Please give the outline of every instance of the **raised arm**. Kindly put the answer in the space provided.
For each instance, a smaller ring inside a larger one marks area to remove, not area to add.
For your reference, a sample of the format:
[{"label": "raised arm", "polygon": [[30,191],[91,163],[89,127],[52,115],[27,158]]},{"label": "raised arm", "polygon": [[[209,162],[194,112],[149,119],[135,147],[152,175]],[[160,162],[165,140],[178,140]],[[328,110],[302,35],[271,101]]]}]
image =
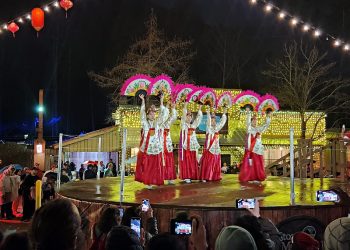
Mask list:
[{"label": "raised arm", "polygon": [[226,109],[225,109],[223,114],[220,120],[219,125],[218,123],[215,129],[217,133],[218,132],[224,127],[224,126],[227,120]]},{"label": "raised arm", "polygon": [[257,130],[260,134],[261,133],[265,132],[268,128],[270,124],[271,120],[270,115],[267,115],[266,119],[265,124],[257,128]]},{"label": "raised arm", "polygon": [[160,110],[157,120],[157,124],[160,125],[162,124],[168,119],[169,115],[169,109],[165,107],[164,108],[163,101],[164,97],[165,96],[161,95],[160,100]]},{"label": "raised arm", "polygon": [[200,124],[202,120],[203,115],[201,110],[202,106],[201,104],[199,107],[199,108],[196,118],[192,125],[193,125],[194,128],[197,128]]},{"label": "raised arm", "polygon": [[206,129],[208,133],[208,130],[211,126],[211,118],[210,109],[208,106],[206,111],[207,115],[207,118]]},{"label": "raised arm", "polygon": [[144,95],[142,94],[140,95],[139,96],[141,100],[142,100],[140,112],[141,124],[143,126],[147,119],[146,116],[145,106],[145,102]]},{"label": "raised arm", "polygon": [[175,108],[175,103],[172,103],[171,105],[172,111],[171,118],[170,116],[169,126],[171,125],[176,121],[177,117],[177,112]]}]

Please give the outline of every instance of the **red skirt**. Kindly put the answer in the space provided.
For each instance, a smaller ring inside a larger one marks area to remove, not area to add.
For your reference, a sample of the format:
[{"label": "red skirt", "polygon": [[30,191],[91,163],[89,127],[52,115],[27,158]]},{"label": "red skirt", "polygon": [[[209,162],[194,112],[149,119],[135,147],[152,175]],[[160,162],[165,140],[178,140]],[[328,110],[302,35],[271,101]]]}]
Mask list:
[{"label": "red skirt", "polygon": [[[252,152],[246,151],[244,157],[243,156],[243,161],[240,168],[239,179],[239,181],[243,182],[252,181],[263,181],[267,178],[265,173],[263,156]],[[251,166],[249,163],[249,157],[250,157],[252,164]]]},{"label": "red skirt", "polygon": [[200,178],[202,180],[216,181],[221,180],[221,158],[220,154],[214,155],[216,154],[212,154],[209,150],[205,150],[202,157],[201,161],[201,165]]},{"label": "red skirt", "polygon": [[162,160],[161,152],[157,155],[150,155],[146,154],[144,155],[143,164],[143,173],[142,180],[143,178],[143,183],[147,185],[163,185],[164,183]]},{"label": "red skirt", "polygon": [[183,159],[180,158],[180,179],[188,179],[195,180],[199,179],[198,163],[196,153],[196,151],[185,150],[184,148],[183,153]]},{"label": "red skirt", "polygon": [[143,160],[145,153],[144,153],[140,151],[139,151],[137,155],[137,160],[135,174],[135,180],[139,182],[143,182],[142,178],[143,174],[142,175],[143,171]]},{"label": "red skirt", "polygon": [[176,175],[174,159],[173,152],[164,152],[164,159],[165,163],[164,170],[164,179],[167,180],[174,180],[176,179]]}]

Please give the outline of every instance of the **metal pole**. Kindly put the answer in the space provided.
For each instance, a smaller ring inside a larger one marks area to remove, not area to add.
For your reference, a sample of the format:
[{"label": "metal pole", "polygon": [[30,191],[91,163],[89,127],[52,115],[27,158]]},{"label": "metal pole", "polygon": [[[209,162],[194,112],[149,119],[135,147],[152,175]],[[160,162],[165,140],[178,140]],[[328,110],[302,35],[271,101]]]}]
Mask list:
[{"label": "metal pole", "polygon": [[295,199],[294,182],[294,129],[292,128],[290,128],[290,204],[293,205],[295,204]]},{"label": "metal pole", "polygon": [[100,179],[100,175],[101,167],[100,163],[101,159],[100,153],[101,155],[101,149],[102,139],[103,138],[99,137],[98,142],[98,166],[97,175],[97,179]]},{"label": "metal pole", "polygon": [[121,168],[120,167],[121,174],[120,191],[120,202],[123,202],[124,188],[125,169],[126,153],[126,146],[127,130],[125,127],[122,132],[122,151]]},{"label": "metal pole", "polygon": [[63,135],[61,132],[59,135],[59,144],[58,161],[58,165],[57,182],[56,184],[57,188],[57,192],[60,188],[61,171],[62,165],[62,147]]}]

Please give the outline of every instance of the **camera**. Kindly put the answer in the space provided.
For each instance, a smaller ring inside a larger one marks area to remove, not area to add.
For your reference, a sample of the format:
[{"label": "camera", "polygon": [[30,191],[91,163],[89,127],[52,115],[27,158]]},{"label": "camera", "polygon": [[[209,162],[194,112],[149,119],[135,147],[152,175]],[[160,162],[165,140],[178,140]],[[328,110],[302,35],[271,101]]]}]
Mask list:
[{"label": "camera", "polygon": [[171,233],[175,235],[191,235],[192,233],[192,221],[190,220],[184,220],[172,219],[171,222]]},{"label": "camera", "polygon": [[318,190],[316,193],[316,200],[319,202],[339,202],[339,196],[334,191],[330,190]]},{"label": "camera", "polygon": [[237,199],[236,202],[236,208],[249,208],[251,209],[255,207],[256,200],[253,198],[249,198],[251,199]]},{"label": "camera", "polygon": [[150,207],[150,203],[148,199],[143,199],[142,202],[141,209],[143,212],[147,212],[148,211]]}]

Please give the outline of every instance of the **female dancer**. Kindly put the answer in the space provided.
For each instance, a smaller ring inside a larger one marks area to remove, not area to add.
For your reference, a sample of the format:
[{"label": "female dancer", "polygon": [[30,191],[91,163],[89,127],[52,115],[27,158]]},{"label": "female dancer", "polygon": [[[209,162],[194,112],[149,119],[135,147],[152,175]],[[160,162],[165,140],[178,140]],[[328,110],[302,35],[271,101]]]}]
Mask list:
[{"label": "female dancer", "polygon": [[186,183],[190,183],[191,181],[199,178],[199,174],[197,156],[197,152],[200,147],[199,143],[198,143],[195,131],[198,126],[199,126],[202,119],[202,113],[201,109],[202,105],[199,106],[199,109],[195,120],[192,123],[193,115],[191,112],[187,112],[187,103],[184,104],[183,114],[181,120],[181,129],[180,144],[182,145],[182,149],[179,155],[180,155],[179,163],[180,169],[180,178],[186,181]]},{"label": "female dancer", "polygon": [[264,148],[262,144],[261,135],[269,126],[271,120],[270,118],[270,114],[267,114],[266,121],[263,126],[257,126],[257,119],[256,115],[251,116],[251,112],[249,108],[247,108],[247,143],[243,160],[240,170],[239,177],[240,182],[246,182],[250,181],[257,182],[264,181],[266,177],[265,173],[263,156],[264,152]]},{"label": "female dancer", "polygon": [[139,153],[137,157],[135,180],[143,183],[147,185],[147,188],[151,189],[153,185],[163,185],[164,183],[163,175],[162,152],[162,147],[160,144],[159,126],[163,123],[164,115],[163,96],[161,96],[161,103],[159,116],[155,120],[155,114],[156,112],[154,104],[145,113],[145,104],[144,95],[139,95],[142,101],[140,113],[141,116],[142,134]]},{"label": "female dancer", "polygon": [[[170,134],[170,128],[172,124],[176,121],[177,117],[177,113],[175,107],[175,103],[171,103],[171,108],[172,112],[170,117],[168,117],[168,115],[163,115],[167,117],[165,121],[161,124],[161,144],[163,148],[163,152],[164,174],[164,179],[168,181],[168,184],[174,184],[174,180],[176,179],[176,174],[174,161],[173,150],[172,140]],[[168,114],[169,112],[168,108],[166,108],[166,113]]]},{"label": "female dancer", "polygon": [[216,118],[215,113],[210,114],[209,108],[207,111],[206,142],[203,151],[203,155],[201,159],[201,171],[200,178],[203,182],[210,181],[214,181],[221,180],[221,157],[220,153],[221,153],[219,142],[219,132],[225,124],[227,119],[226,114],[226,108],[219,123],[220,124],[216,124]]}]

